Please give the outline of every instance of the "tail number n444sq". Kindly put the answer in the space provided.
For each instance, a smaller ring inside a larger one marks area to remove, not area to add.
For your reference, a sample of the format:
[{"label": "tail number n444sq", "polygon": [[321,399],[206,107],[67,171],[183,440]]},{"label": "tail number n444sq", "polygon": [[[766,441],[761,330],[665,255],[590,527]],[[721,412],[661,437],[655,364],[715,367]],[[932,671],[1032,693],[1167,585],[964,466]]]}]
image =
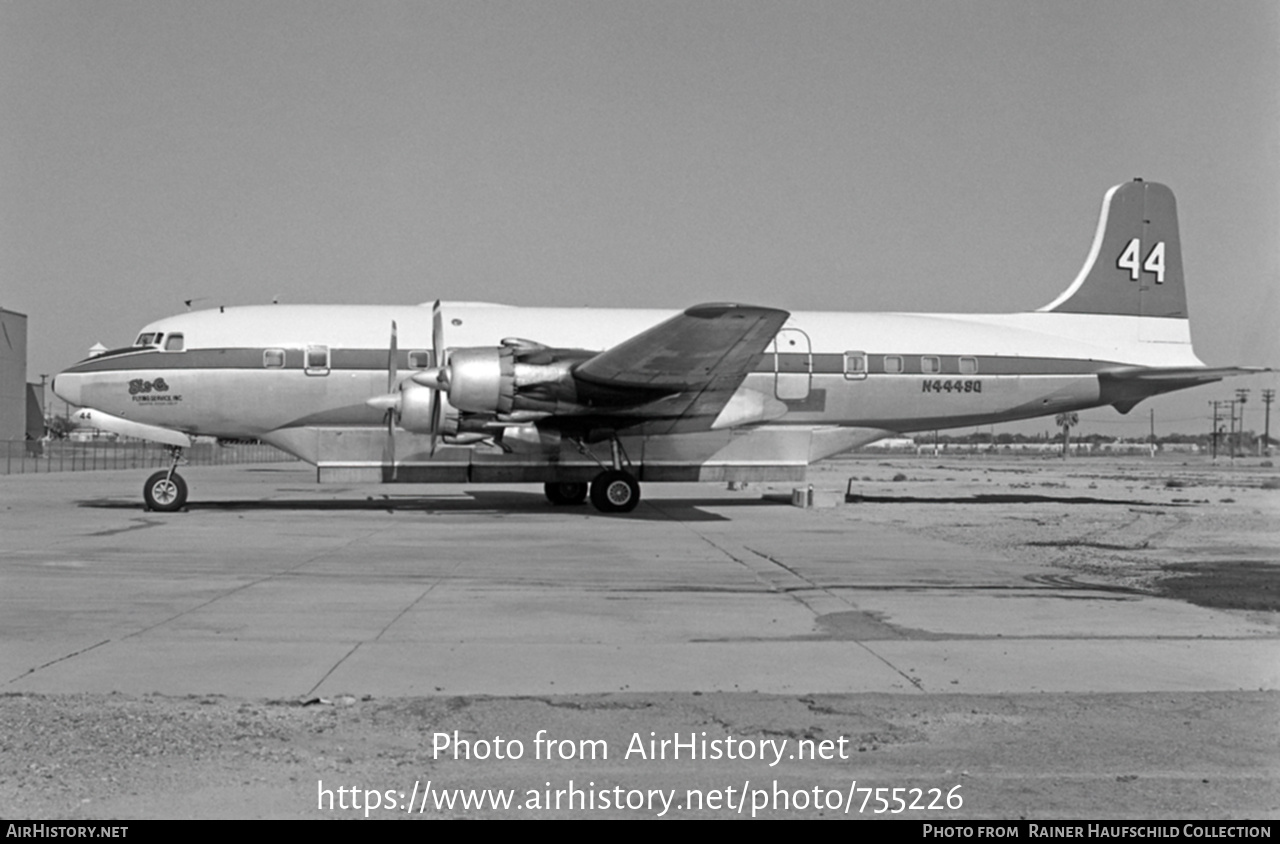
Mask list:
[{"label": "tail number n444sq", "polygon": [[922,392],[949,393],[982,393],[982,380],[930,380],[926,379],[922,383]]},{"label": "tail number n444sq", "polygon": [[1142,271],[1153,273],[1157,284],[1165,283],[1165,242],[1161,241],[1156,243],[1147,254],[1146,258],[1139,263],[1142,250],[1139,238],[1133,238],[1127,245],[1118,258],[1116,264],[1118,268],[1128,270],[1131,280],[1138,281]]}]

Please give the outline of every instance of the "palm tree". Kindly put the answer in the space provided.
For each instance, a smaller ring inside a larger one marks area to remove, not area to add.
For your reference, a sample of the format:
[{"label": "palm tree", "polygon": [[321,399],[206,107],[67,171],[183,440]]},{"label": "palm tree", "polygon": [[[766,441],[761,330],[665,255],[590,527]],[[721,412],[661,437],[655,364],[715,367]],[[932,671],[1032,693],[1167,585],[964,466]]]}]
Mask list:
[{"label": "palm tree", "polygon": [[1073,412],[1061,413],[1055,417],[1055,422],[1063,431],[1062,457],[1065,459],[1067,457],[1069,445],[1069,434],[1070,428],[1078,425],[1079,421],[1078,413]]}]

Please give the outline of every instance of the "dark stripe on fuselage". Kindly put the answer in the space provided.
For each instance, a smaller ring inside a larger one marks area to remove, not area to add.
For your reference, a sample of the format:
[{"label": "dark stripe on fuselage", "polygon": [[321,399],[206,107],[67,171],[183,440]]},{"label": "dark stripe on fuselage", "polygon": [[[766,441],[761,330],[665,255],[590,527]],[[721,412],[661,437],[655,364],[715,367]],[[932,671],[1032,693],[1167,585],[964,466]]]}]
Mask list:
[{"label": "dark stripe on fuselage", "polygon": [[[870,375],[893,374],[940,376],[1053,375],[1089,374],[1123,365],[1118,362],[1081,359],[984,355],[937,355],[875,352],[865,354],[866,373]],[[284,348],[285,362],[283,367],[265,365],[267,351],[282,351],[279,347],[262,348],[191,349],[183,351],[140,350],[134,354],[86,359],[65,371],[69,373],[195,369],[300,370],[305,368],[306,349]],[[845,374],[846,355],[829,353],[764,353],[751,371],[756,373]],[[387,370],[388,349],[330,349],[328,370]],[[424,350],[398,350],[397,370],[403,372],[412,370],[409,364],[410,353]],[[886,370],[886,357],[901,360],[901,370]],[[976,371],[961,371],[961,359],[976,361]],[[938,362],[939,370],[924,371],[924,359]],[[860,378],[862,373],[848,373]]]},{"label": "dark stripe on fuselage", "polygon": [[[117,358],[106,360],[96,357],[81,362],[65,371],[71,373],[83,373],[130,370],[187,369],[216,369],[299,370],[305,368],[306,349],[268,347],[264,348],[192,349],[180,352],[141,351],[125,359]],[[386,371],[388,366],[388,350],[330,349],[328,370],[375,370]],[[410,352],[422,352],[426,350],[398,350],[397,370],[411,370],[409,363]],[[284,366],[266,366],[268,352],[285,352]]]}]

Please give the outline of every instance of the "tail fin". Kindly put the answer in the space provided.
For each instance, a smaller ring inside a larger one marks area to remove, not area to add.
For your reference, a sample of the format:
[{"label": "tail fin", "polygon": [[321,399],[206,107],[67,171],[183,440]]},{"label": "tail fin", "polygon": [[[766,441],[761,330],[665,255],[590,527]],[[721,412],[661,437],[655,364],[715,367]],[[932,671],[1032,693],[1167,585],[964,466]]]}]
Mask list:
[{"label": "tail fin", "polygon": [[1127,315],[1149,317],[1188,318],[1175,200],[1172,191],[1165,185],[1135,180],[1112,188],[1105,195],[1096,233],[1088,258],[1076,279],[1056,300],[1038,310],[1071,313]]}]

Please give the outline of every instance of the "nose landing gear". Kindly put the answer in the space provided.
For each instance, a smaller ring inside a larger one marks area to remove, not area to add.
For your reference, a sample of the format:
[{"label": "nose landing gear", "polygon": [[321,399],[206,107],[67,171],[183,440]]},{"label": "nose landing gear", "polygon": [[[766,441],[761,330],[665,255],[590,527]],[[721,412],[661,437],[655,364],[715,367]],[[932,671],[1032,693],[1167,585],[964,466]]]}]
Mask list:
[{"label": "nose landing gear", "polygon": [[185,480],[175,471],[182,457],[182,447],[170,448],[171,464],[168,470],[159,471],[150,476],[144,485],[143,496],[147,509],[160,512],[175,512],[181,510],[187,502],[188,492]]},{"label": "nose landing gear", "polygon": [[580,505],[586,501],[588,494],[587,484],[570,482],[552,482],[544,484],[544,491],[547,498],[553,505],[562,506]]}]

